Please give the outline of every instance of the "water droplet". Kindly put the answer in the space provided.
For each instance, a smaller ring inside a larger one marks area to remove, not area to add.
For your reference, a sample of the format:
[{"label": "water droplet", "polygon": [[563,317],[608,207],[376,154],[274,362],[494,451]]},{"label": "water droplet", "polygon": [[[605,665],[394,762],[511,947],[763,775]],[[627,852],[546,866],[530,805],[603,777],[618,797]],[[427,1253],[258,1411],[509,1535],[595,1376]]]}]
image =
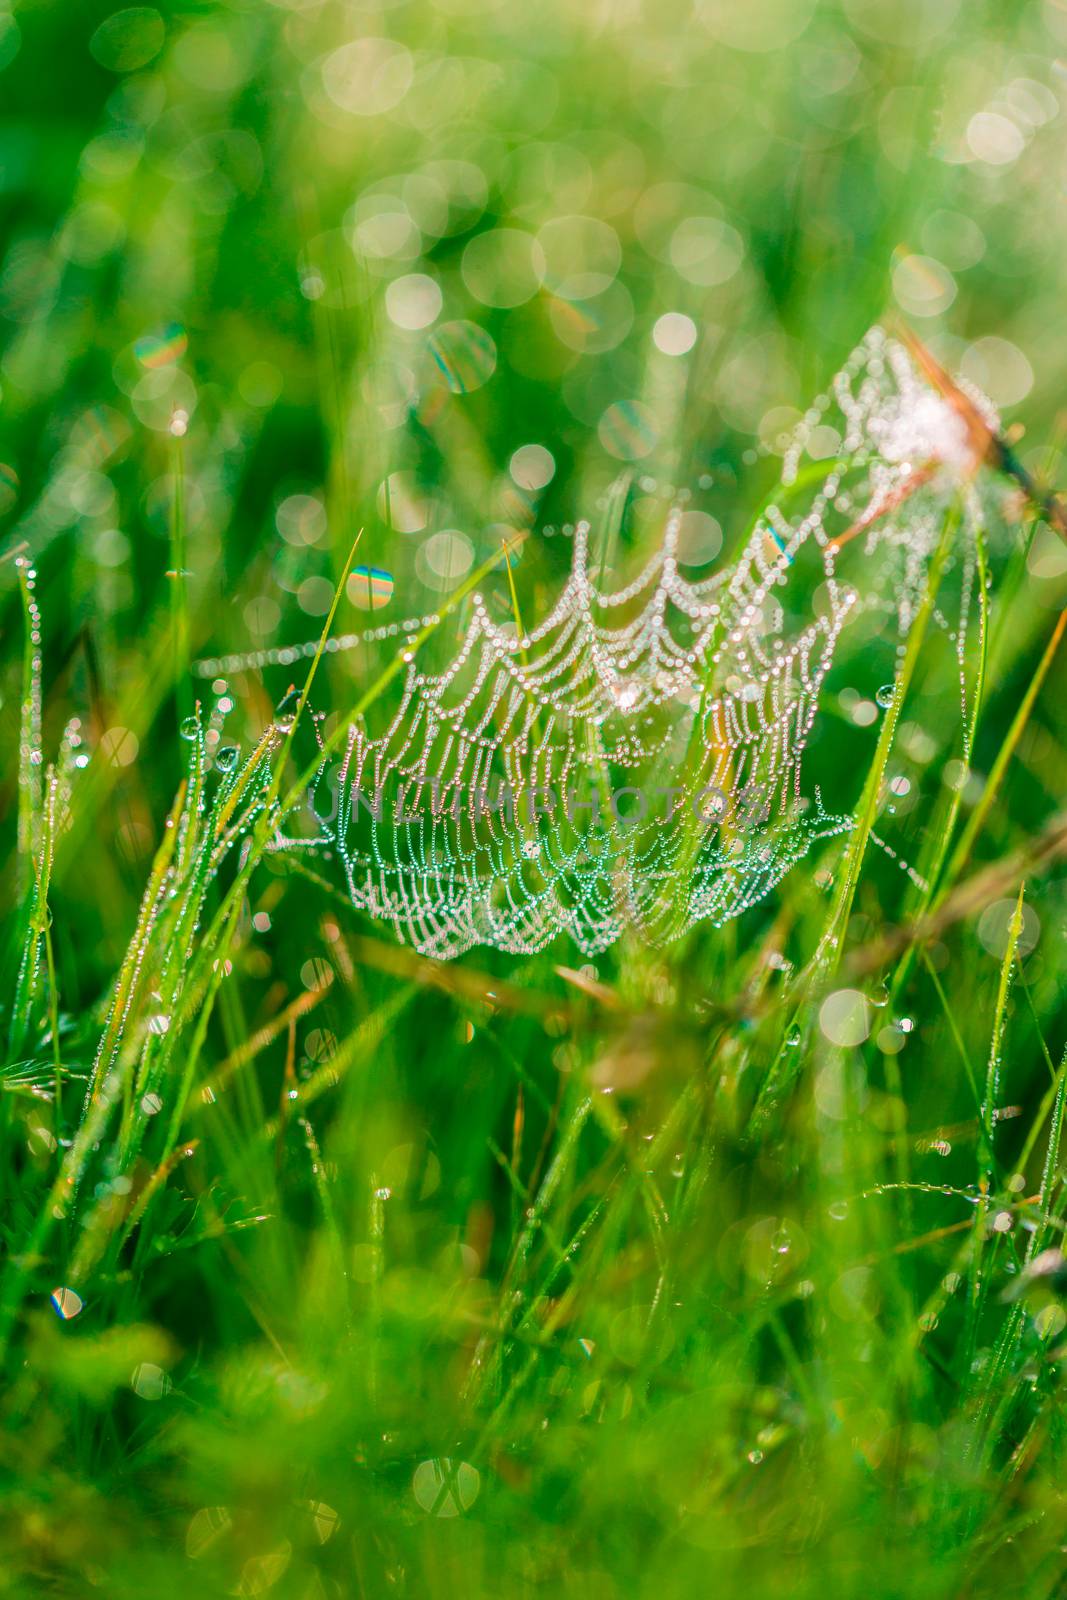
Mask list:
[{"label": "water droplet", "polygon": [[895,684],[888,684],[881,687],[876,691],[875,696],[876,703],[883,709],[888,709],[893,703],[895,697],[896,689]]},{"label": "water droplet", "polygon": [[227,773],[232,772],[237,764],[239,752],[236,746],[222,746],[215,755],[215,766],[220,772]]},{"label": "water droplet", "polygon": [[183,739],[191,741],[196,739],[199,728],[199,724],[198,719],[194,716],[188,716],[181,721],[179,728],[180,735]]},{"label": "water droplet", "polygon": [[69,1320],[77,1316],[83,1308],[83,1302],[81,1298],[73,1289],[66,1287],[57,1287],[52,1292],[50,1298],[53,1308],[58,1316],[64,1320]]},{"label": "water droplet", "polygon": [[159,1366],[153,1363],[144,1362],[137,1366],[131,1376],[130,1383],[135,1393],[142,1399],[155,1401],[163,1398],[170,1389],[171,1385],[169,1377]]},{"label": "water droplet", "polygon": [[792,1048],[797,1046],[800,1042],[801,1038],[801,1031],[799,1025],[793,1025],[786,1033],[784,1039],[784,1044],[788,1047]]},{"label": "water droplet", "polygon": [[420,1507],[428,1513],[445,1518],[455,1517],[468,1509],[477,1497],[480,1485],[480,1473],[470,1464],[463,1461],[454,1462],[448,1458],[424,1460],[416,1469],[412,1484],[413,1494]]}]

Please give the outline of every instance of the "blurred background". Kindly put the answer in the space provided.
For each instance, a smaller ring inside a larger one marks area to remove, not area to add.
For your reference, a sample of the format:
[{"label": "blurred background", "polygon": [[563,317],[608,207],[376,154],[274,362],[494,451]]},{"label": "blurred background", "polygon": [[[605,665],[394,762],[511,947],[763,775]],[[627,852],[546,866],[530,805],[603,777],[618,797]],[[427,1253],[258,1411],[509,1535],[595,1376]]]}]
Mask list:
[{"label": "blurred background", "polygon": [[[542,613],[569,568],[575,520],[620,520],[619,569],[658,539],[672,497],[686,494],[690,564],[729,560],[777,473],[790,429],[874,321],[898,317],[998,406],[1030,469],[1063,486],[1066,0],[423,0],[108,6],[0,0],[0,723],[4,842],[14,835],[23,626],[14,556],[33,557],[43,618],[46,760],[72,713],[92,754],[50,896],[65,1065],[84,1073],[186,754],[171,632],[176,554],[188,596],[191,657],[245,656],[318,636],[357,531],[364,533],[334,632],[424,615],[514,537],[522,615]],[[1025,1493],[1008,1423],[976,1468],[962,1421],[967,1384],[1006,1372],[1052,1434],[1038,1335],[998,1298],[1017,1262],[1011,1196],[1034,1191],[1063,1016],[1064,875],[1057,864],[1027,887],[1023,969],[997,1107],[1005,1209],[989,1321],[1004,1318],[1011,1355],[965,1313],[959,1215],[974,1216],[975,1153],[986,1159],[964,1066],[984,1070],[1013,901],[1004,895],[944,935],[899,993],[873,992],[865,1047],[822,1012],[800,1051],[775,987],[810,958],[823,929],[841,844],[832,844],[744,919],[663,955],[612,952],[567,980],[568,945],[523,964],[486,953],[433,974],[336,894],[271,862],[254,875],[203,1056],[204,1077],[233,1091],[192,1110],[199,1156],[170,1173],[135,1267],[78,1289],[83,1319],[32,1333],[37,1389],[16,1387],[19,1571],[66,1563],[73,1594],[123,1548],[123,1594],[185,1592],[173,1573],[231,1524],[240,1545],[218,1593],[261,1593],[278,1532],[316,1552],[337,1506],[372,1594],[500,1593],[502,1562],[542,1594],[569,1569],[561,1527],[585,1541],[573,1593],[701,1593],[713,1556],[746,1592],[782,1593],[779,1550],[826,1536],[806,1594],[870,1592],[890,1505],[905,1556],[921,1525],[931,1594],[980,1592],[962,1577],[939,1589],[935,1562],[988,1510],[987,1593],[1011,1592],[1026,1560],[1062,1571],[1062,1468]],[[1067,556],[1040,521],[998,543],[984,721],[965,765],[953,620],[932,629],[878,799],[877,831],[901,857],[920,861],[954,802],[973,810],[1067,595]],[[866,628],[844,636],[809,756],[830,811],[853,808],[876,745],[899,641]],[[1067,784],[1067,697],[1057,661],[972,858],[1003,855],[1040,830]],[[249,667],[197,680],[208,707],[226,701],[226,737],[248,749],[288,690],[293,666]],[[851,950],[898,918],[911,886],[896,857],[871,850],[847,932]],[[327,658],[315,705],[342,716],[389,645]],[[44,1195],[57,1141],[30,1094],[9,1117],[20,1160]],[[480,1475],[495,1533],[470,1519],[467,1545],[423,1542],[416,1514],[468,1509]],[[521,1336],[480,1363],[473,1345],[522,1295]],[[926,1189],[864,1208],[847,1198],[908,1168]],[[754,1026],[715,1023],[715,1003],[769,996]],[[586,1126],[585,1085],[622,1088],[627,1123],[602,1096]],[[335,1583],[284,1590],[302,1596],[357,1593],[339,1554]],[[455,649],[462,607],[430,643],[431,663]],[[501,620],[513,609],[501,569],[483,585]],[[293,1082],[321,1122],[285,1123]],[[23,1241],[19,1166],[2,1212]],[[454,1455],[466,1474],[441,1501],[436,1471]],[[637,1191],[653,1170],[667,1197],[661,1216]],[[558,1255],[589,1228],[586,1255]]]}]

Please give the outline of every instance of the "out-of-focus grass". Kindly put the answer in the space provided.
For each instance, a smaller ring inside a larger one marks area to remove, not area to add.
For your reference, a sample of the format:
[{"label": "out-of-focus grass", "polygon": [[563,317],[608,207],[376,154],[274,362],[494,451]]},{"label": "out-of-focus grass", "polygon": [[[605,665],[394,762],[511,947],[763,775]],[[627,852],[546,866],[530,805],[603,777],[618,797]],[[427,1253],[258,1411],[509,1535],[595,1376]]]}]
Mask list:
[{"label": "out-of-focus grass", "polygon": [[[573,979],[574,951],[434,968],[358,921],[328,882],[271,859],[251,869],[238,828],[280,752],[251,753],[296,668],[230,674],[227,728],[200,747],[178,737],[193,657],[316,637],[351,549],[395,578],[383,619],[428,613],[505,539],[530,529],[514,578],[524,617],[542,610],[570,560],[565,523],[600,513],[620,470],[633,468],[616,559],[655,537],[671,485],[689,488],[706,548],[732,550],[776,471],[767,454],[867,325],[893,307],[1001,405],[1029,466],[1058,478],[1064,243],[1059,53],[1067,50],[1067,15],[1058,3],[956,7],[951,0],[501,6],[448,5],[17,8],[0,16],[0,470],[6,930],[0,1307],[5,1363],[0,1579],[10,1593],[349,1595],[810,1593],[1054,1595],[1062,1588],[1061,1282],[1031,1266],[1062,1239],[1063,874],[1057,857],[994,891],[995,909],[951,919],[921,950],[871,966],[870,954],[919,903],[895,863],[871,850],[844,881],[840,840],[737,924],[657,955],[624,946]],[[984,695],[970,772],[963,767],[956,657],[939,629],[920,655],[872,825],[909,862],[947,861],[937,898],[1040,835],[1064,787],[1062,666],[1054,653],[1026,721],[1012,726],[1063,605],[1063,561],[1048,529],[1027,524],[989,603]],[[857,804],[876,749],[873,692],[894,674],[893,640],[857,639],[835,666],[811,766],[837,810]],[[835,915],[842,935],[836,984],[868,995],[867,1041],[841,1048],[802,974]],[[44,629],[43,763],[20,751],[25,630],[15,554],[32,558]],[[358,650],[323,663],[315,704],[343,713],[382,666]],[[70,810],[46,777],[69,714],[79,715]],[[81,1111],[95,1061],[114,1067],[118,1098]],[[254,763],[227,778],[204,766],[223,739]],[[367,620],[358,577],[343,591],[338,631]],[[503,569],[485,587],[504,618],[513,604]],[[462,612],[428,646],[447,653]]]}]

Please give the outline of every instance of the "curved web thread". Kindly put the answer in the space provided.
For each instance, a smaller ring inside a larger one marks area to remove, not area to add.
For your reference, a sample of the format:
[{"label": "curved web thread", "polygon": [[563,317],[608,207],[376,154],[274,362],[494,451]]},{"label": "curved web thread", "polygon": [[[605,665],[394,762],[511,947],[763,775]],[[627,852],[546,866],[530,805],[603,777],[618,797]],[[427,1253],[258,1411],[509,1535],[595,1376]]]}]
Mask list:
[{"label": "curved web thread", "polygon": [[[354,905],[384,919],[425,953],[450,956],[481,942],[518,954],[538,950],[564,930],[588,953],[600,952],[630,926],[654,942],[678,934],[703,917],[722,922],[765,894],[814,836],[848,824],[809,806],[800,793],[799,759],[850,594],[783,649],[766,649],[760,635],[769,575],[750,570],[690,584],[677,572],[675,516],[661,549],[638,579],[624,590],[605,594],[588,576],[587,526],[577,529],[572,575],[550,616],[523,639],[494,625],[480,599],[461,649],[445,672],[431,676],[411,663],[395,717],[378,738],[354,724],[336,780],[336,813],[332,833]],[[688,901],[678,902],[677,882],[687,863],[691,884]]]},{"label": "curved web thread", "polygon": [[[679,509],[669,515],[662,543],[636,578],[619,590],[602,589],[590,574],[588,524],[577,527],[571,575],[550,614],[525,635],[494,623],[480,595],[457,653],[442,673],[425,672],[410,651],[397,706],[382,733],[354,722],[340,763],[325,762],[311,803],[317,830],[313,842],[278,833],[277,848],[327,847],[337,854],[352,902],[427,955],[453,957],[480,943],[514,954],[532,953],[565,932],[587,955],[599,953],[629,929],[659,945],[706,921],[718,926],[764,898],[819,839],[848,830],[852,818],[830,814],[801,788],[801,760],[841,630],[857,607],[893,613],[902,638],[912,624],[949,498],[970,484],[977,461],[954,407],[925,385],[904,348],[874,330],[807,414],[787,454],[781,494],[757,521],[737,560],[709,576],[687,579],[678,565]],[[974,567],[974,516],[966,516],[957,559],[961,622],[953,634],[962,659]],[[204,674],[300,658],[301,647],[202,663]],[[339,639],[334,648],[413,634],[433,618],[419,618]],[[837,569],[847,550],[857,569],[852,583],[840,582]]]}]

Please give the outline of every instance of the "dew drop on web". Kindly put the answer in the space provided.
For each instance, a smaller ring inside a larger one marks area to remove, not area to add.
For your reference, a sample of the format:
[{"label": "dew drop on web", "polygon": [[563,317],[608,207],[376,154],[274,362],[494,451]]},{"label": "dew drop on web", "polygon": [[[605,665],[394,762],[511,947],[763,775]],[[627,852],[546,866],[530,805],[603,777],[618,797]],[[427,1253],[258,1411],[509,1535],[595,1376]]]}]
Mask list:
[{"label": "dew drop on web", "polygon": [[[449,959],[479,944],[526,955],[565,935],[592,957],[631,931],[651,945],[664,945],[703,923],[718,928],[765,898],[819,844],[853,828],[851,813],[834,814],[804,788],[803,761],[841,634],[854,616],[865,614],[870,632],[905,640],[922,609],[927,573],[963,475],[971,473],[949,407],[918,373],[907,351],[876,328],[857,348],[828,392],[813,404],[785,453],[781,489],[732,563],[679,570],[684,504],[678,495],[661,541],[634,578],[614,579],[588,522],[563,529],[574,540],[571,574],[544,620],[504,625],[478,596],[455,655],[424,669],[421,642],[450,609],[331,639],[331,650],[398,650],[404,664],[382,733],[357,719],[340,751],[323,759],[333,810],[311,806],[310,826],[276,827],[272,849],[319,850],[340,868],[349,899],[426,955]],[[467,325],[450,323],[435,333],[434,357],[447,385],[464,393],[490,377],[496,350]],[[957,532],[961,623],[946,627],[962,657],[974,570],[974,517],[966,511]],[[317,647],[311,642],[201,663],[202,676],[310,659]],[[895,704],[897,684],[886,683],[848,719],[864,727]],[[640,417],[613,415],[600,443],[618,455]],[[297,690],[279,704],[274,726],[289,732]],[[816,887],[833,887],[833,861],[822,859],[811,876]],[[225,746],[214,755],[218,770],[230,771],[238,756]],[[920,885],[917,872],[872,832],[872,838]],[[829,429],[841,443],[830,460],[822,449]],[[899,784],[889,805],[907,799]]]}]

